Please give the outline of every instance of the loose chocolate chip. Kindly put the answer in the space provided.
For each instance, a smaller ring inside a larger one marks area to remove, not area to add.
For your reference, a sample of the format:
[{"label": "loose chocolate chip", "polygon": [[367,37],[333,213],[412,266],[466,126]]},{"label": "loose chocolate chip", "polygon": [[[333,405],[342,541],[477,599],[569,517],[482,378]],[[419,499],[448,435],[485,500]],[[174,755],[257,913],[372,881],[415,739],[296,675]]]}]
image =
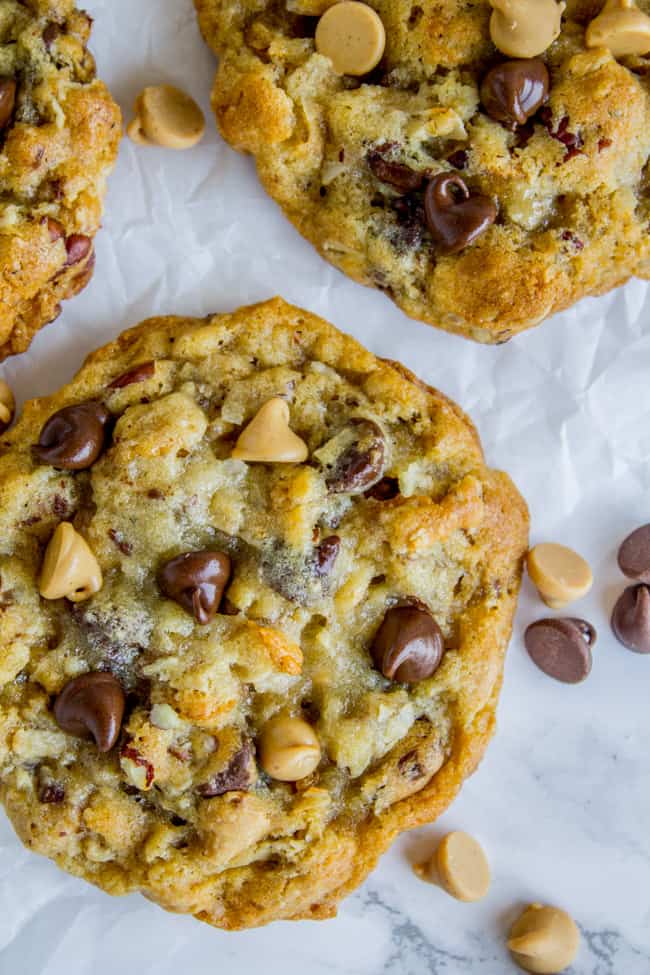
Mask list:
[{"label": "loose chocolate chip", "polygon": [[10,121],[15,106],[16,88],[16,81],[12,78],[0,78],[0,130],[4,129]]},{"label": "loose chocolate chip", "polygon": [[90,672],[74,679],[67,684],[57,698],[54,705],[54,716],[59,726],[65,731],[79,737],[93,737],[99,752],[107,752],[114,746],[119,735],[125,706],[125,696],[122,686],[114,676],[107,672]]},{"label": "loose chocolate chip", "polygon": [[483,195],[470,195],[470,191],[460,176],[453,173],[441,173],[429,183],[425,192],[424,203],[427,226],[444,253],[451,254],[458,252],[470,244],[495,221],[497,214],[496,207],[492,199]]},{"label": "loose chocolate chip", "polygon": [[340,538],[336,535],[325,537],[316,550],[316,560],[314,568],[317,576],[327,576],[331,571],[338,555],[340,548]]},{"label": "loose chocolate chip", "polygon": [[54,414],[47,420],[41,431],[38,443],[33,447],[34,456],[43,463],[49,464],[58,469],[81,470],[89,468],[98,458],[104,450],[106,442],[107,425],[111,415],[102,404],[96,401],[87,402],[65,407]]},{"label": "loose chocolate chip", "polygon": [[549,86],[549,74],[545,64],[539,58],[507,61],[494,67],[487,73],[482,82],[480,92],[482,104],[489,116],[513,129],[518,125],[522,125],[535,114],[548,98]]},{"label": "loose chocolate chip", "polygon": [[65,797],[65,791],[63,785],[57,782],[47,784],[42,787],[39,793],[39,802],[46,804],[57,804],[63,802]]},{"label": "loose chocolate chip", "polygon": [[650,524],[646,524],[633,531],[622,543],[618,552],[618,564],[624,575],[639,582],[650,583]]},{"label": "loose chocolate chip", "polygon": [[392,143],[387,143],[376,147],[368,152],[367,159],[369,167],[378,179],[406,192],[410,192],[420,189],[424,181],[424,175],[414,170],[408,165],[387,158],[396,146]]},{"label": "loose chocolate chip", "polygon": [[375,665],[387,679],[408,683],[414,683],[430,677],[437,670],[444,652],[444,640],[439,626],[427,608],[420,601],[415,600],[409,604],[396,606],[388,610],[374,638],[371,653]]},{"label": "loose chocolate chip", "polygon": [[617,601],[612,612],[611,624],[615,637],[627,648],[638,653],[650,653],[650,587],[642,583],[638,585],[626,588]]},{"label": "loose chocolate chip", "polygon": [[67,255],[66,266],[76,265],[86,258],[90,251],[92,246],[92,241],[89,237],[79,234],[73,234],[66,238],[66,247]]},{"label": "loose chocolate chip", "polygon": [[375,485],[365,492],[365,497],[384,502],[392,499],[399,495],[399,482],[397,478],[387,476],[383,478]]},{"label": "loose chocolate chip", "polygon": [[217,613],[221,599],[231,574],[231,561],[228,555],[222,552],[205,550],[185,553],[170,560],[162,568],[159,574],[159,584],[162,591],[168,598],[172,599],[193,615],[197,622],[202,625],[209,623]]},{"label": "loose chocolate chip", "polygon": [[574,684],[582,681],[589,675],[592,665],[591,649],[596,639],[596,630],[586,621],[574,618],[547,618],[535,622],[526,629],[524,640],[526,648],[531,658],[538,667],[548,675],[561,682]]},{"label": "loose chocolate chip", "polygon": [[198,786],[197,790],[202,797],[211,798],[222,795],[231,791],[243,791],[248,789],[252,783],[253,775],[252,763],[253,749],[251,742],[246,740],[230,761],[226,768],[221,772],[213,776],[205,783]]},{"label": "loose chocolate chip", "polygon": [[380,480],[384,470],[386,449],[384,436],[380,428],[374,421],[366,419],[354,419],[350,423],[351,442],[342,452],[331,466],[326,476],[326,482],[329,490],[333,493],[361,494]]},{"label": "loose chocolate chip", "polygon": [[108,384],[108,389],[119,389],[133,384],[142,382],[153,377],[155,370],[155,361],[147,361],[136,366],[119,376]]}]

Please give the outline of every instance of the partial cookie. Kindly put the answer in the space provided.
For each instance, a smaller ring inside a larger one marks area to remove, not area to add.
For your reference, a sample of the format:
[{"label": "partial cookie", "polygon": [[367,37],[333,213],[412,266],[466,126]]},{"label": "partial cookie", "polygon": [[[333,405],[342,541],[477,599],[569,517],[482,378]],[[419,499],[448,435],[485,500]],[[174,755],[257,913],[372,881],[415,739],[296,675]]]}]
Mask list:
[{"label": "partial cookie", "polygon": [[609,0],[599,17],[599,4],[550,0],[497,0],[473,5],[455,0],[374,0],[369,4],[323,0],[240,0],[195,0],[202,32],[220,60],[212,100],[220,131],[233,147],[254,156],[261,182],[301,233],[331,262],[357,281],[384,291],[409,316],[483,342],[502,342],[588,294],[602,294],[634,275],[650,279],[650,187],[647,162],[650,156],[650,0]]},{"label": "partial cookie", "polygon": [[0,439],[0,796],[20,837],[32,849],[114,894],[139,890],[162,905],[226,928],[259,925],[278,918],[326,918],[366,874],[399,831],[432,820],[444,810],[479,761],[490,737],[527,542],[527,508],[507,476],[486,468],[475,429],[457,407],[398,365],[382,362],[321,319],[277,300],[206,319],[154,318],[90,357],[73,382],[51,398],[29,402],[14,427]]},{"label": "partial cookie", "polygon": [[59,315],[62,301],[79,292],[91,279],[94,263],[93,238],[100,225],[107,176],[114,164],[121,133],[121,115],[104,84],[96,79],[94,59],[87,49],[93,19],[75,8],[73,0],[0,0],[0,189],[0,359],[26,349],[37,331]]}]

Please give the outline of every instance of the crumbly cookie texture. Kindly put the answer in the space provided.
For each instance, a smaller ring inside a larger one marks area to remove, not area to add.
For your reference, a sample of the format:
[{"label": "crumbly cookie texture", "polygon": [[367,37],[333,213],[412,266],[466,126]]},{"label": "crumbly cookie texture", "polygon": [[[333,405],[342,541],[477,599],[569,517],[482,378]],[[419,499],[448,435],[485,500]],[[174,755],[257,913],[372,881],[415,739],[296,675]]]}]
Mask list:
[{"label": "crumbly cookie texture", "polygon": [[[584,31],[601,7],[590,0],[568,0],[559,36],[540,56],[551,76],[547,99],[515,125],[505,125],[487,111],[480,85],[489,71],[512,57],[497,51],[490,37],[491,4],[449,0],[371,0],[386,30],[386,51],[377,69],[362,77],[337,74],[331,59],[317,52],[314,39],[318,18],[329,4],[320,0],[195,0],[204,37],[220,58],[212,99],[220,131],[232,146],[255,157],[261,182],[302,234],[331,262],[357,281],[384,290],[409,316],[483,342],[502,342],[589,294],[602,294],[634,275],[650,278],[650,188],[647,165],[650,154],[650,59],[636,54],[613,56],[606,47],[586,48]],[[442,173],[455,175],[459,209],[443,218],[442,236],[461,219],[481,233],[455,254],[439,244],[436,215],[426,214],[422,187]],[[461,178],[475,203],[463,207]],[[638,0],[641,12],[650,14],[650,0]]]},{"label": "crumbly cookie texture", "polygon": [[[433,820],[449,803],[481,757],[494,728],[495,709],[527,543],[528,513],[507,475],[486,468],[474,426],[455,405],[398,365],[379,360],[325,321],[276,299],[207,319],[153,318],[91,356],[71,384],[50,398],[28,402],[16,425],[0,439],[0,797],[23,843],[115,895],[138,890],[161,905],[225,928],[242,928],[281,918],[322,918],[334,915],[338,901],[361,881],[400,830]],[[288,404],[291,429],[309,451],[301,462],[254,462],[231,457],[243,433],[265,403],[278,397]],[[81,537],[101,568],[89,561]]]},{"label": "crumbly cookie texture", "polygon": [[93,20],[85,13],[75,9],[74,0],[0,0],[0,258],[0,359],[26,349],[37,331],[60,314],[60,302],[79,292],[91,279],[94,262],[93,238],[100,225],[106,179],[116,157],[121,131],[121,116],[105,85],[95,77],[95,62],[87,47]]}]

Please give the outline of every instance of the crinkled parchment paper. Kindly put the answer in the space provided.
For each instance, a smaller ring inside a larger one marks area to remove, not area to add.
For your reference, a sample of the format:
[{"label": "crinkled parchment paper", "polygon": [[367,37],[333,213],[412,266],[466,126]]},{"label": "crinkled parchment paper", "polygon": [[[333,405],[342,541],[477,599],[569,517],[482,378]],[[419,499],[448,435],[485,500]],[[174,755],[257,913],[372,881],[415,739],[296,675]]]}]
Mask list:
[{"label": "crinkled parchment paper", "polygon": [[[595,624],[599,632],[592,675],[583,686],[558,685],[535,669],[521,645],[523,627],[545,612],[526,582],[506,671],[499,732],[480,770],[442,821],[401,839],[361,891],[346,902],[337,921],[275,925],[263,930],[230,935],[164,912],[136,895],[119,901],[59,872],[53,865],[23,850],[0,812],[0,974],[5,975],[201,975],[209,973],[392,975],[501,975],[514,970],[503,946],[503,933],[518,906],[531,898],[559,904],[574,913],[584,930],[583,947],[573,975],[647,975],[650,971],[650,778],[648,772],[650,660],[623,650],[608,632],[608,613],[623,582],[614,563],[617,544],[630,529],[650,518],[650,291],[640,281],[600,300],[590,300],[502,347],[481,347],[408,320],[384,297],[354,284],[323,262],[260,190],[251,161],[233,154],[217,137],[208,108],[214,62],[199,36],[190,0],[86,0],[95,22],[92,45],[100,70],[127,114],[141,85],[169,81],[191,92],[208,114],[208,135],[199,147],[183,154],[124,143],[112,181],[103,231],[97,236],[97,270],[93,282],[33,344],[29,352],[4,364],[1,371],[22,399],[52,391],[73,374],[87,352],[153,313],[204,315],[279,293],[349,331],[377,354],[398,359],[459,402],[475,418],[490,462],[508,470],[531,504],[533,541],[558,539],[578,548],[591,562],[597,579],[592,594],[573,608]],[[464,828],[480,837],[492,861],[494,884],[489,897],[479,905],[462,905],[414,877],[409,867],[444,829]]]}]

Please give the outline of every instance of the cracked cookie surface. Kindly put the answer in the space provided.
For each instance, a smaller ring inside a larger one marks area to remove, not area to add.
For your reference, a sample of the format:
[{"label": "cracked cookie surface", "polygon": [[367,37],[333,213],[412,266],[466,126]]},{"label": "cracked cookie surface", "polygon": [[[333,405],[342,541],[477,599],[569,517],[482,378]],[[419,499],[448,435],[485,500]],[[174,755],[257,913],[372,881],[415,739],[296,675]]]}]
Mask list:
[{"label": "cracked cookie surface", "polygon": [[[604,293],[634,275],[650,278],[648,159],[650,155],[650,58],[629,55],[616,59],[604,48],[586,49],[585,30],[601,6],[590,0],[568,0],[559,37],[541,56],[551,76],[547,102],[527,121],[510,128],[488,114],[481,98],[481,83],[490,70],[508,60],[490,42],[490,3],[459,0],[375,0],[371,3],[386,27],[386,48],[379,66],[362,78],[336,74],[330,59],[315,51],[314,37],[319,14],[329,5],[315,0],[195,0],[202,32],[220,60],[212,100],[220,130],[232,147],[254,155],[261,182],[301,233],[317,247],[321,255],[357,281],[384,290],[409,316],[483,342],[502,342],[587,295]],[[447,253],[432,236],[423,201],[423,184],[446,172],[462,178],[472,196],[492,201],[497,218],[458,253]],[[650,0],[640,0],[639,9],[650,15]]]},{"label": "cracked cookie surface", "polygon": [[79,292],[91,279],[94,263],[93,238],[100,225],[107,176],[114,163],[121,134],[121,116],[105,85],[95,77],[95,62],[86,47],[93,22],[87,14],[76,9],[73,0],[0,0],[0,305],[0,359],[27,349],[36,331],[59,315],[61,301]]},{"label": "cracked cookie surface", "polygon": [[[455,405],[397,364],[381,361],[321,319],[276,299],[209,319],[154,318],[90,356],[72,383],[51,398],[29,401],[15,426],[0,441],[0,797],[23,843],[113,894],[139,890],[163,906],[229,929],[281,919],[331,917],[340,899],[360,882],[399,831],[434,819],[451,801],[489,742],[527,542],[528,510],[507,475],[487,469],[473,425]],[[279,398],[288,406],[290,429],[305,447],[301,462],[256,462],[232,457],[260,407]]]}]

